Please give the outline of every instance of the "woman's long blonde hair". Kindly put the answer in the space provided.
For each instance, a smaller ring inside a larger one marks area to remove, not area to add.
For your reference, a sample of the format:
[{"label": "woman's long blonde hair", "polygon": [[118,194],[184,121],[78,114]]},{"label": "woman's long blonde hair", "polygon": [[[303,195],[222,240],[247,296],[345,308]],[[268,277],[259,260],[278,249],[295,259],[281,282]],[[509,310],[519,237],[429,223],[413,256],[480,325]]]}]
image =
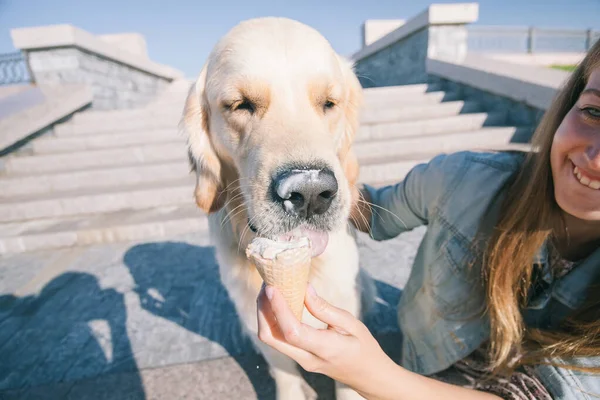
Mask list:
[{"label": "woman's long blonde hair", "polygon": [[526,329],[521,312],[525,304],[532,283],[533,261],[540,248],[553,233],[553,228],[560,219],[560,210],[555,200],[550,161],[550,153],[554,135],[565,116],[571,109],[584,89],[593,70],[600,66],[600,40],[591,49],[554,100],[540,122],[533,137],[533,146],[537,151],[528,154],[521,170],[508,190],[496,228],[491,236],[484,254],[484,276],[487,293],[487,307],[491,328],[490,346],[491,356],[491,367],[497,372],[509,370],[517,364],[512,363],[516,354],[522,354],[519,364],[545,363],[547,359],[600,355],[600,322],[598,318],[599,298],[588,299],[587,306],[569,319],[567,328],[552,332]]}]

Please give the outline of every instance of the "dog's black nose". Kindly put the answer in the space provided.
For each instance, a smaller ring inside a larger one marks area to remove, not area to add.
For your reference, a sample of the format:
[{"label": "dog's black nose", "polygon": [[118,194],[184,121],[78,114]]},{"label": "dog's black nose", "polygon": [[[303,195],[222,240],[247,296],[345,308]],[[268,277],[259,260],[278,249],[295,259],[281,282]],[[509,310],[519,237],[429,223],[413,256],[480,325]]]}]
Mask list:
[{"label": "dog's black nose", "polygon": [[325,213],[329,208],[338,190],[338,184],[334,174],[330,169],[291,169],[281,173],[274,179],[273,192],[274,201],[281,204],[287,213],[303,218],[309,218],[314,215],[319,215]]}]

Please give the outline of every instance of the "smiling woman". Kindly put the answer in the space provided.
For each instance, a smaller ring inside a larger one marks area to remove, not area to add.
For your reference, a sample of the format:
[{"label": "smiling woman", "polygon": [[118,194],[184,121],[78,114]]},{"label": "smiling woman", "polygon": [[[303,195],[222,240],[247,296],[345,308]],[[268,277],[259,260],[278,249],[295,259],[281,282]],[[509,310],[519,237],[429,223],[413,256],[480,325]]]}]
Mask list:
[{"label": "smiling woman", "polygon": [[556,187],[555,194],[559,206],[569,214],[583,220],[600,220],[600,214],[600,195],[592,196],[588,189],[600,190],[600,143],[597,143],[600,124],[600,88],[600,70],[595,70],[591,75],[587,85],[574,106],[567,114],[555,134],[551,152],[552,170]]},{"label": "smiling woman", "polygon": [[329,326],[321,331],[300,323],[291,315],[277,290],[267,286],[259,296],[259,335],[263,341],[300,362],[306,369],[323,373],[345,383],[369,399],[564,399],[587,399],[600,396],[600,186],[600,42],[596,43],[555,99],[536,130],[532,152],[465,152],[439,156],[412,169],[401,183],[378,189],[366,185],[361,192],[362,199],[351,213],[352,221],[376,240],[386,240],[421,225],[428,225],[399,305],[398,321],[403,334],[401,366],[396,365],[386,356],[363,324],[347,313],[327,303],[309,288],[306,298],[307,310]]},{"label": "smiling woman", "polygon": [[[600,361],[588,359],[581,364],[580,356],[600,356],[600,299],[595,285],[599,284],[600,272],[597,250],[600,244],[600,191],[589,186],[592,177],[600,175],[600,96],[600,43],[597,43],[571,77],[541,121],[534,139],[538,152],[529,156],[524,162],[517,178],[511,185],[498,223],[487,250],[487,297],[492,329],[492,364],[497,370],[509,366],[515,351],[521,352],[520,364],[530,364],[551,362],[576,369],[600,372]],[[539,286],[547,286],[546,294],[561,299],[553,311],[554,315],[534,318],[531,311],[523,314],[523,305],[527,305],[534,295],[539,295]],[[545,250],[546,258],[545,270],[533,262],[541,250]],[[593,379],[596,392],[600,391],[599,377]]]}]

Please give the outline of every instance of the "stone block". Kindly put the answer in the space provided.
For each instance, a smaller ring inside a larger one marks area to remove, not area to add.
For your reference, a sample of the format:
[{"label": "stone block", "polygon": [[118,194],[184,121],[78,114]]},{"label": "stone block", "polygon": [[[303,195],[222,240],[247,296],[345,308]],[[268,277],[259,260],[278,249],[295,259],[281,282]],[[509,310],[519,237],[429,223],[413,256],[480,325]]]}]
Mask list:
[{"label": "stone block", "polygon": [[105,42],[113,44],[117,46],[121,49],[136,55],[143,57],[147,59],[148,58],[146,41],[143,35],[136,33],[123,33],[119,34],[100,35],[99,38]]},{"label": "stone block", "polygon": [[428,28],[429,36],[428,41],[427,56],[446,60],[457,61],[464,59],[467,53],[467,30],[466,25],[443,25],[439,26],[432,26]]},{"label": "stone block", "polygon": [[387,34],[362,49],[353,55],[359,79],[363,87],[372,87],[402,85],[427,82],[426,60],[429,56],[454,61],[460,60],[466,56],[467,48],[467,33],[466,24],[476,21],[478,17],[478,5],[474,3],[462,3],[460,4],[433,4],[423,12],[393,29]]},{"label": "stone block", "polygon": [[425,69],[425,61],[427,54],[428,35],[427,30],[422,30],[401,41],[395,43],[372,55],[359,61],[356,65],[356,72],[360,81],[362,86],[366,88],[373,87],[414,84],[427,82],[427,75]]},{"label": "stone block", "polygon": [[393,20],[369,20],[365,21],[362,27],[362,37],[363,41],[362,46],[364,47],[369,45],[393,31],[401,26],[405,23],[405,20],[395,19]]},{"label": "stone block", "polygon": [[51,27],[30,28],[13,30],[12,35],[15,46],[25,51],[36,84],[47,84],[82,83],[87,84],[92,88],[94,95],[92,108],[100,110],[141,107],[153,100],[168,83],[181,74],[169,68],[153,63],[147,57],[145,41],[141,36],[134,34],[107,35],[98,37],[68,25],[58,25]]}]

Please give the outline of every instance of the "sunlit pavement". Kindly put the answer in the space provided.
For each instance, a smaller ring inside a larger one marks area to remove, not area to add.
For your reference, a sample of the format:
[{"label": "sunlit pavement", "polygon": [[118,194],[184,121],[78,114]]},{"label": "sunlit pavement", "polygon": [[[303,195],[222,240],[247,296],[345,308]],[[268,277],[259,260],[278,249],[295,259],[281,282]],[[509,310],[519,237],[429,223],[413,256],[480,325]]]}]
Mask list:
[{"label": "sunlit pavement", "polygon": [[[274,385],[263,358],[254,351],[249,338],[243,335],[232,304],[220,282],[213,249],[204,238],[187,235],[166,241],[101,245],[48,252],[19,254],[0,258],[0,399],[274,399]],[[395,308],[424,229],[419,229],[387,242],[375,242],[360,235],[361,265],[375,280],[378,291],[376,307],[365,318],[366,323],[392,357],[397,357],[399,339]],[[322,399],[333,398],[333,383],[323,376],[306,374],[308,395]]]}]

